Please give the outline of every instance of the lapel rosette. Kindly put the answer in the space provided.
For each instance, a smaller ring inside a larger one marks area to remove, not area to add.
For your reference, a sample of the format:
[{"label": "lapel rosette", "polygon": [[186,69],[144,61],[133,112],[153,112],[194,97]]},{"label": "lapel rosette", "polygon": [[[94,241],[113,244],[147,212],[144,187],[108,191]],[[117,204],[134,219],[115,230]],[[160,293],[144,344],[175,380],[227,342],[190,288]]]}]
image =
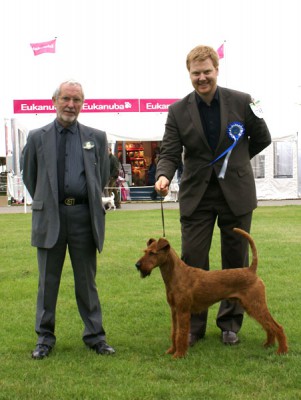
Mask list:
[{"label": "lapel rosette", "polygon": [[221,154],[214,160],[209,164],[212,165],[218,160],[224,156],[226,155],[225,159],[222,166],[221,170],[217,178],[224,179],[227,168],[228,162],[229,159],[232,151],[237,144],[239,139],[243,136],[245,132],[245,128],[243,124],[240,122],[235,122],[237,121],[230,123],[227,128],[227,134],[230,139],[233,140],[233,144],[229,147]]},{"label": "lapel rosette", "polygon": [[236,142],[244,133],[245,131],[244,125],[242,123],[238,122],[232,122],[234,123],[230,123],[227,128],[227,133],[230,138]]}]

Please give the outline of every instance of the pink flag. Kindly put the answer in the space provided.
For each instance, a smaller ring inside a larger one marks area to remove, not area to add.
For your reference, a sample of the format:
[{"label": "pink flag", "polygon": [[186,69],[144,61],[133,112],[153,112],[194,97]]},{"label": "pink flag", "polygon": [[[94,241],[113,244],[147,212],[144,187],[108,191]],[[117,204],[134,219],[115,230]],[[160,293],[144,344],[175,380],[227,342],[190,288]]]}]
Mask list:
[{"label": "pink flag", "polygon": [[44,53],[55,53],[55,51],[56,39],[50,41],[38,43],[31,43],[30,45],[32,48],[35,56]]},{"label": "pink flag", "polygon": [[224,44],[223,44],[216,50],[219,58],[220,59],[224,58]]}]

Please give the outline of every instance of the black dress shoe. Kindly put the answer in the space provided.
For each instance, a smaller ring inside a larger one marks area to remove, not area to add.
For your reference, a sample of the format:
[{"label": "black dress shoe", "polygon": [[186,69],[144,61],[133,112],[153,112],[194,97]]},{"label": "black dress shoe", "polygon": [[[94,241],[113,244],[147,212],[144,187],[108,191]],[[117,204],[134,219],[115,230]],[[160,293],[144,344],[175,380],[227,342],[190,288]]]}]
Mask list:
[{"label": "black dress shoe", "polygon": [[99,342],[93,346],[92,345],[92,349],[98,354],[103,355],[110,355],[115,354],[115,350],[104,341],[101,341]]},{"label": "black dress shoe", "polygon": [[199,341],[203,339],[205,335],[206,334],[199,335],[199,336],[191,334],[189,334],[189,346],[192,347]]},{"label": "black dress shoe", "polygon": [[43,358],[48,356],[50,353],[52,349],[52,347],[45,344],[37,344],[36,348],[35,349],[32,353],[32,358],[35,359],[43,359]]},{"label": "black dress shoe", "polygon": [[232,331],[223,331],[222,334],[221,339],[224,344],[229,345],[235,345],[239,343],[239,339],[236,333]]}]

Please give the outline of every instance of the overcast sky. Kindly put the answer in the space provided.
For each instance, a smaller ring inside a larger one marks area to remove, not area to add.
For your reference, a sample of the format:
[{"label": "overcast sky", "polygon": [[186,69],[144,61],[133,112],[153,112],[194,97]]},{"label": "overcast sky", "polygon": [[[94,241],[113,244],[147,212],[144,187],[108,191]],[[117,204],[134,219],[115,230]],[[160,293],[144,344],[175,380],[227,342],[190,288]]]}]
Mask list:
[{"label": "overcast sky", "polygon": [[[219,85],[248,92],[256,99],[261,101],[266,120],[274,137],[298,132],[301,124],[301,105],[297,106],[297,102],[301,103],[301,2],[293,0],[278,2],[271,0],[108,0],[87,0],[80,2],[66,2],[59,0],[5,0],[1,5],[0,43],[2,51],[0,85],[0,119],[13,117],[13,99],[49,99],[58,84],[65,79],[74,78],[82,82],[87,98],[180,98],[193,91],[185,64],[186,54],[197,44],[207,44],[217,49],[225,40],[225,58],[220,61]],[[56,54],[44,54],[35,57],[29,44],[50,40],[57,37]],[[15,115],[29,129],[51,121],[54,116],[27,116]],[[102,129],[102,118],[106,129],[110,122],[99,114],[90,118],[92,126]],[[86,113],[84,123],[89,123],[89,117]]]}]

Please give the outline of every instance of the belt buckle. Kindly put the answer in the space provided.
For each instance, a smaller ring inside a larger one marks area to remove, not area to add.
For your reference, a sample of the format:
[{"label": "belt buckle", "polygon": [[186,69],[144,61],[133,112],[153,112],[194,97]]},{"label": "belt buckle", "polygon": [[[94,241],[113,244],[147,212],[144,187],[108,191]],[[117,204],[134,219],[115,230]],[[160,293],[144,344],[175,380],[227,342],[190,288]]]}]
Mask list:
[{"label": "belt buckle", "polygon": [[73,198],[69,197],[69,198],[64,199],[64,204],[67,206],[74,206],[75,204],[75,198]]}]

